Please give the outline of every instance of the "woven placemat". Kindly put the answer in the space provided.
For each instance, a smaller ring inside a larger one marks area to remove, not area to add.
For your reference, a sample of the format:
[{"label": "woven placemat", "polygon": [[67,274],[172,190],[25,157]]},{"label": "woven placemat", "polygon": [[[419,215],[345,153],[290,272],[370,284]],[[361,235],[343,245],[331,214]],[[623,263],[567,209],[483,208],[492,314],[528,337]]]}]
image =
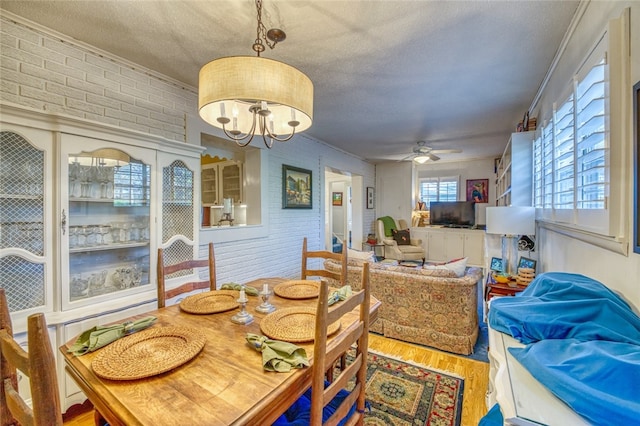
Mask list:
[{"label": "woven placemat", "polygon": [[274,293],[282,298],[293,299],[309,299],[318,297],[319,293],[319,288],[320,282],[312,280],[291,280],[277,284],[274,288]]},{"label": "woven placemat", "polygon": [[187,313],[198,314],[209,314],[223,312],[234,309],[240,305],[237,301],[239,297],[239,292],[234,290],[219,290],[215,291],[210,291],[197,294],[187,297],[180,302],[180,309]]},{"label": "woven placemat", "polygon": [[205,344],[205,337],[196,331],[182,327],[167,326],[147,329],[115,341],[101,350],[92,362],[92,368],[96,375],[106,379],[115,380],[135,380],[160,374],[171,370],[185,363],[193,358],[201,351]]},{"label": "woven placemat", "polygon": [[[262,319],[260,323],[260,327],[263,334],[274,340],[280,340],[295,343],[313,341],[315,336],[316,307],[291,307],[281,309],[269,314]],[[339,320],[328,326],[327,336],[339,331],[341,325]]]}]

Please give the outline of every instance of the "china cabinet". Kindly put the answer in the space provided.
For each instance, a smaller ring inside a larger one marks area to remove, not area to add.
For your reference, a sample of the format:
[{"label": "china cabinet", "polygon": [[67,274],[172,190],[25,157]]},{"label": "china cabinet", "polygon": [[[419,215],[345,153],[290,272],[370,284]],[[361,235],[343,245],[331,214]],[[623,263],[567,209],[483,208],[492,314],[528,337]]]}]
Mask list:
[{"label": "china cabinet", "polygon": [[[199,219],[200,147],[65,117],[56,117],[40,112],[0,104],[0,266],[1,286],[5,288],[17,341],[25,337],[27,316],[36,312],[45,312],[55,349],[90,326],[104,324],[154,309],[156,305],[156,255],[158,247],[164,248],[166,262],[173,263],[199,256],[197,224]],[[61,362],[58,371],[63,410],[86,399],[79,388],[67,378]],[[168,286],[178,285],[186,276],[168,281]]]},{"label": "china cabinet", "polygon": [[238,161],[228,160],[220,162],[207,164],[202,165],[202,202],[204,206],[218,206],[223,205],[223,199],[230,198],[237,204],[243,202],[243,163]]},{"label": "china cabinet", "polygon": [[496,194],[496,206],[531,206],[532,200],[532,150],[534,135],[534,131],[524,132],[513,133],[510,138],[497,167]]}]

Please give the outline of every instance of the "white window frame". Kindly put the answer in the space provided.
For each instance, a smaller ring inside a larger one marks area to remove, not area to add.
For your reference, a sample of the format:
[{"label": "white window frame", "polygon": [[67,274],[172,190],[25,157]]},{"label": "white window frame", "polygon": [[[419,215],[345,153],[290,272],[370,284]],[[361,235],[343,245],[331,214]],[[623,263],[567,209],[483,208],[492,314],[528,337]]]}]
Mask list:
[{"label": "white window frame", "polygon": [[[455,183],[456,187],[455,200],[457,201],[459,197],[460,191],[460,176],[435,176],[433,177],[425,177],[419,178],[418,183],[418,196],[419,200],[426,203],[426,209],[429,210],[430,208],[430,201],[451,201],[449,200],[441,200],[439,188],[442,183]],[[438,188],[437,195],[438,193],[438,198],[435,200],[424,200],[422,197],[422,187],[423,183],[428,182],[433,182],[437,182]]]}]

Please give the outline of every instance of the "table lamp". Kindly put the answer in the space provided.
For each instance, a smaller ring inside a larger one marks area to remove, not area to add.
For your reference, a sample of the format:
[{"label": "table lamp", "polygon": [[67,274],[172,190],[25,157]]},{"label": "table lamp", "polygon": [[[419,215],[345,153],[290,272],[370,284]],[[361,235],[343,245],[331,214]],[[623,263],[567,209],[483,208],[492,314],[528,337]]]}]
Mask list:
[{"label": "table lamp", "polygon": [[531,235],[535,234],[535,207],[529,207],[511,206],[509,207],[486,207],[486,233],[502,235],[502,256],[504,268],[504,272],[510,275],[517,275],[518,240],[521,235]]}]

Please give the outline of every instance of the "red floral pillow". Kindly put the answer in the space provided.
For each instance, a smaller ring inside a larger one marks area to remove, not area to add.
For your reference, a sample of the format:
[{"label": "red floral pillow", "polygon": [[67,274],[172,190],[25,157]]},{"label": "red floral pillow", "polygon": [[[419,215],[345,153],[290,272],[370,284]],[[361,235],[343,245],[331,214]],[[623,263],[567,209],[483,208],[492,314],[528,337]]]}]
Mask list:
[{"label": "red floral pillow", "polygon": [[392,235],[394,239],[397,243],[399,245],[410,245],[410,234],[409,229],[403,230],[399,230],[393,229],[392,231]]}]

